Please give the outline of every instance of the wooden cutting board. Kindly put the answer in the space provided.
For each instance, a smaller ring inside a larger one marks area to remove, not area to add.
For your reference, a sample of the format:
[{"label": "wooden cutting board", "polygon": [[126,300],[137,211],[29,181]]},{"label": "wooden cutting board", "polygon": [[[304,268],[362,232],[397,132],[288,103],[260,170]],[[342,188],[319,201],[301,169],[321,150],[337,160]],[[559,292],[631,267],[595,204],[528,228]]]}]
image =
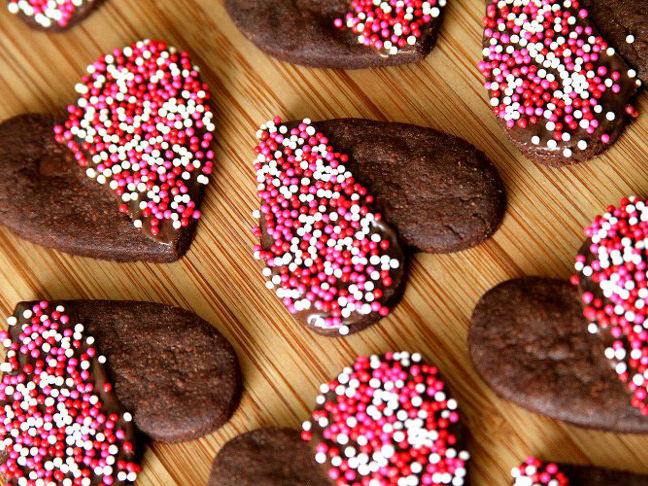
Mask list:
[{"label": "wooden cutting board", "polygon": [[[73,87],[88,64],[101,54],[142,38],[158,38],[190,52],[212,88],[215,104],[217,167],[207,195],[197,237],[186,259],[170,265],[120,264],[68,256],[27,243],[0,228],[0,314],[8,315],[17,301],[26,299],[83,298],[140,299],[179,305],[198,313],[223,332],[237,348],[246,380],[242,404],[229,424],[207,438],[179,445],[153,444],[147,452],[138,485],[205,485],[213,458],[224,442],[244,431],[271,425],[297,426],[307,417],[320,383],[332,377],[359,354],[405,349],[419,351],[441,368],[462,408],[472,435],[469,445],[475,484],[507,484],[510,469],[530,453],[561,460],[648,471],[648,452],[640,437],[586,431],[544,418],[496,398],[477,376],[468,359],[466,341],[469,318],[476,302],[485,291],[505,279],[531,274],[568,278],[584,225],[607,205],[628,194],[648,195],[647,113],[643,114],[609,153],[593,162],[557,171],[534,165],[513,148],[491,114],[476,65],[480,57],[482,0],[450,0],[446,20],[436,49],[423,64],[394,68],[349,72],[300,68],[273,60],[248,43],[229,20],[221,0],[106,0],[105,6],[69,33],[53,35],[34,32],[0,6],[0,120],[29,111],[52,111],[74,100]],[[352,116],[412,123],[437,128],[466,138],[486,152],[499,168],[508,190],[509,206],[504,223],[493,239],[472,250],[452,255],[417,255],[403,301],[389,318],[363,333],[344,339],[321,338],[298,327],[264,284],[257,262],[252,259],[251,211],[257,206],[251,161],[256,127],[277,113],[287,119],[310,116],[314,119]],[[640,111],[648,112],[646,97],[639,101]]]}]

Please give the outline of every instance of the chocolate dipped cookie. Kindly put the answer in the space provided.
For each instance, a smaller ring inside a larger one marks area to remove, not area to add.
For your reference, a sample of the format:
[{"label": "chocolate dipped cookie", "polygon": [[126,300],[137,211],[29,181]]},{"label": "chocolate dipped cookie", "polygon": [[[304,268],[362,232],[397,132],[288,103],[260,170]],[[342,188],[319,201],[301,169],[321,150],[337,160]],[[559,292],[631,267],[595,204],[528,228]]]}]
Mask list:
[{"label": "chocolate dipped cookie", "polygon": [[187,53],[178,51],[161,42],[145,40],[106,55],[88,67],[88,72],[75,88],[79,96],[75,104],[68,106],[68,116],[26,115],[13,118],[0,124],[0,167],[5,176],[0,183],[0,222],[21,237],[38,244],[73,254],[111,260],[169,262],[179,259],[189,249],[200,214],[199,206],[213,166],[212,135],[214,128],[208,87],[200,81],[199,69],[192,64]]},{"label": "chocolate dipped cookie", "polygon": [[255,247],[255,257],[264,263],[268,289],[272,289],[295,317],[314,331],[330,336],[345,335],[362,330],[388,314],[403,293],[409,251],[450,252],[469,248],[491,236],[500,224],[506,205],[504,187],[495,167],[481,152],[464,140],[431,129],[403,124],[354,119],[340,119],[314,123],[309,120],[284,124],[276,118],[262,126],[258,134],[256,169],[260,210],[253,215],[260,222],[254,232],[261,243]]}]

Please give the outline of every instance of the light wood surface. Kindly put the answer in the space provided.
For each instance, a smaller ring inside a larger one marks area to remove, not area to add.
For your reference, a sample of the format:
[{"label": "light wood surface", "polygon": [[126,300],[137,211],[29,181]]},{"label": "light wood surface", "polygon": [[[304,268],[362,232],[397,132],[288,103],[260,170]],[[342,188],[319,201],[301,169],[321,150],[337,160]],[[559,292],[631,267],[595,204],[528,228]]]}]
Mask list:
[{"label": "light wood surface", "polygon": [[[50,35],[34,32],[0,6],[0,120],[25,112],[55,110],[74,100],[73,88],[87,64],[103,53],[141,38],[158,38],[191,52],[212,89],[215,107],[217,167],[207,193],[197,237],[186,259],[171,265],[121,264],[68,256],[27,243],[0,228],[0,314],[7,315],[18,300],[38,298],[97,298],[149,300],[179,305],[198,313],[222,331],[236,347],[245,376],[245,391],[240,408],[228,424],[212,436],[180,445],[153,444],[147,452],[138,485],[205,485],[212,459],[225,441],[242,432],[269,425],[298,426],[308,415],[319,384],[336,374],[358,354],[405,349],[419,351],[441,368],[463,410],[465,424],[470,428],[471,471],[475,484],[507,485],[510,468],[531,452],[553,459],[648,471],[648,450],[641,436],[624,436],[582,430],[538,416],[496,398],[472,369],[466,350],[467,325],[474,305],[486,290],[506,279],[527,274],[567,277],[585,224],[607,204],[616,202],[626,194],[648,194],[648,168],[646,154],[648,113],[644,113],[609,153],[593,162],[561,170],[537,167],[512,147],[490,113],[476,65],[480,56],[482,0],[451,0],[437,47],[423,64],[394,68],[350,72],[306,69],[272,60],[243,38],[226,15],[222,0],[106,0],[106,4],[85,22],[66,34]],[[265,286],[257,263],[252,258],[251,212],[257,206],[251,165],[256,127],[276,113],[288,119],[309,116],[315,119],[351,116],[415,123],[460,135],[484,150],[498,167],[507,187],[509,207],[502,227],[491,240],[477,248],[454,255],[416,255],[405,297],[391,316],[369,330],[346,339],[330,339],[317,336],[299,327]],[[648,111],[646,97],[639,101],[640,111]]]}]

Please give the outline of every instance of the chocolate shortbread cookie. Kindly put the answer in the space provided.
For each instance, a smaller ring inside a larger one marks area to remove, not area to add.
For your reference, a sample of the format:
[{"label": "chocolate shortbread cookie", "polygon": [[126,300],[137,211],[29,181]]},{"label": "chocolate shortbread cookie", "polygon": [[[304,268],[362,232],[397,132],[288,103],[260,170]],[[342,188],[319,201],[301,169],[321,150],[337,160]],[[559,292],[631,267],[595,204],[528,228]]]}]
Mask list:
[{"label": "chocolate shortbread cookie", "polygon": [[0,339],[7,351],[5,361],[0,367],[3,374],[0,386],[0,477],[6,485],[39,484],[101,485],[108,484],[125,485],[134,483],[139,471],[139,460],[142,451],[133,424],[133,417],[120,402],[106,369],[106,357],[97,349],[94,337],[84,324],[69,316],[64,306],[42,302],[21,306],[20,311],[8,320],[9,331],[0,331]]},{"label": "chocolate shortbread cookie", "polygon": [[512,475],[514,479],[513,486],[543,486],[547,485],[560,486],[648,486],[648,476],[617,470],[596,467],[571,464],[562,464],[546,463],[534,458],[529,458],[520,466],[512,469]]},{"label": "chocolate shortbread cookie", "polygon": [[310,444],[302,440],[299,431],[287,428],[263,428],[237,436],[224,445],[218,454],[213,465],[208,486],[318,486],[325,486],[332,484],[323,466],[315,462],[315,452]]},{"label": "chocolate shortbread cookie", "polygon": [[403,293],[407,258],[403,242],[416,249],[434,252],[458,251],[475,245],[489,237],[500,224],[506,205],[504,188],[495,167],[475,148],[461,139],[432,130],[411,125],[354,119],[344,119],[313,123],[308,120],[284,124],[276,117],[258,132],[256,171],[261,210],[255,216],[261,222],[255,233],[260,241],[254,255],[265,263],[264,275],[268,278],[268,288],[274,289],[293,315],[312,329],[326,335],[344,335],[359,331],[388,314]]},{"label": "chocolate shortbread cookie", "polygon": [[[609,148],[621,134],[631,118],[638,115],[632,104],[641,82],[637,77],[637,71],[615,52],[614,45],[600,35],[587,9],[577,0],[552,0],[548,2],[487,0],[483,46],[484,61],[478,65],[486,80],[485,86],[489,93],[489,100],[498,119],[515,145],[530,159],[551,166],[558,167],[591,159]],[[601,2],[592,2],[591,9],[595,12]]]},{"label": "chocolate shortbread cookie", "polygon": [[434,47],[442,20],[446,0],[426,0],[421,2],[386,0],[378,4],[353,0],[320,0],[316,2],[304,0],[226,0],[226,9],[240,31],[260,49],[272,56],[284,61],[314,67],[351,69],[386,66],[417,62],[424,59]]},{"label": "chocolate shortbread cookie", "polygon": [[0,125],[0,165],[5,176],[0,184],[0,221],[20,236],[41,245],[84,256],[122,261],[170,262],[179,259],[190,246],[200,214],[198,208],[213,165],[214,152],[210,149],[213,126],[207,86],[200,82],[198,68],[192,65],[187,55],[161,42],[141,41],[102,57],[88,68],[88,73],[75,88],[80,96],[75,105],[68,107],[69,115],[66,119],[43,115],[27,115],[11,119]]},{"label": "chocolate shortbread cookie", "polygon": [[506,281],[485,294],[474,309],[469,334],[469,351],[476,370],[498,395],[530,410],[581,426],[623,433],[648,433],[648,420],[630,403],[630,394],[616,377],[613,369],[604,353],[604,345],[598,338],[587,331],[588,324],[583,316],[577,290],[567,281],[535,277]]},{"label": "chocolate shortbread cookie", "polygon": [[54,3],[50,0],[7,0],[7,7],[10,12],[17,15],[31,27],[37,30],[41,30],[51,32],[62,32],[70,28],[79,23],[87,17],[106,0],[58,0]]},{"label": "chocolate shortbread cookie", "polygon": [[[140,431],[155,440],[177,442],[195,439],[215,431],[228,420],[238,405],[242,383],[237,357],[230,343],[211,325],[191,312],[175,307],[152,303],[127,301],[73,300],[56,302],[51,305],[62,305],[72,322],[81,322],[96,341],[97,348],[106,358],[105,367],[120,402],[132,414],[134,423]],[[35,303],[21,303],[16,306],[16,316],[32,307]]]},{"label": "chocolate shortbread cookie", "polygon": [[210,485],[309,485],[324,486],[338,484],[342,481],[349,486],[380,484],[387,486],[400,486],[404,484],[426,484],[434,477],[432,484],[451,484],[457,486],[466,485],[469,454],[464,450],[465,440],[457,403],[450,395],[436,367],[424,363],[419,353],[398,352],[382,355],[362,356],[330,382],[322,384],[310,419],[302,424],[302,432],[283,429],[262,429],[238,437],[227,443],[215,460]]},{"label": "chocolate shortbread cookie", "polygon": [[117,210],[115,198],[110,189],[87,177],[66,148],[56,143],[53,134],[54,126],[58,123],[53,115],[21,115],[0,124],[0,170],[4,176],[0,180],[0,222],[20,237],[46,247],[77,255],[121,261],[137,261],[168,262],[178,260],[187,250],[193,237],[194,225],[178,233],[173,242],[166,242],[153,238],[134,226],[130,218]]}]

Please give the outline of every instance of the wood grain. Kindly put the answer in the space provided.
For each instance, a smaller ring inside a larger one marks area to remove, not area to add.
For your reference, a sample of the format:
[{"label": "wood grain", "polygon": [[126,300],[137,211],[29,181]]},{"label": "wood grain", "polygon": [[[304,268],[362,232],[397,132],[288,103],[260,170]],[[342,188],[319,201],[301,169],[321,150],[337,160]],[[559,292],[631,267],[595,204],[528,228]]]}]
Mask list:
[{"label": "wood grain", "polygon": [[[535,415],[496,398],[472,370],[466,351],[467,322],[476,302],[485,291],[505,279],[530,274],[567,277],[585,224],[605,206],[629,194],[648,195],[648,166],[646,159],[648,116],[644,113],[608,154],[585,165],[558,170],[539,167],[525,159],[509,143],[491,115],[476,67],[480,54],[482,0],[451,0],[437,49],[420,65],[349,72],[300,68],[269,59],[244,39],[227,17],[222,0],[110,0],[88,20],[62,36],[34,32],[0,7],[0,120],[29,111],[52,111],[74,100],[73,88],[86,65],[100,54],[144,37],[163,39],[192,53],[214,93],[217,125],[217,168],[207,196],[197,238],[186,259],[171,265],[118,264],[68,256],[31,245],[0,229],[0,314],[7,315],[18,300],[40,298],[88,298],[141,299],[176,304],[194,311],[217,326],[234,344],[242,362],[246,389],[241,406],[230,423],[208,438],[180,445],[154,444],[147,453],[139,485],[205,485],[212,459],[224,442],[239,433],[266,425],[298,426],[314,402],[317,387],[360,354],[402,349],[418,350],[441,367],[463,409],[472,436],[470,447],[475,484],[507,484],[509,469],[530,452],[554,459],[641,470],[648,462],[641,438],[585,431]],[[266,288],[257,263],[252,259],[251,212],[256,206],[251,162],[256,128],[275,113],[288,119],[309,116],[315,119],[349,116],[407,122],[433,127],[464,137],[485,151],[498,167],[506,183],[510,202],[505,222],[493,239],[474,249],[454,255],[417,255],[404,300],[390,317],[368,331],[343,340],[321,338],[298,327]],[[646,98],[640,99],[640,111],[648,111]]]}]

